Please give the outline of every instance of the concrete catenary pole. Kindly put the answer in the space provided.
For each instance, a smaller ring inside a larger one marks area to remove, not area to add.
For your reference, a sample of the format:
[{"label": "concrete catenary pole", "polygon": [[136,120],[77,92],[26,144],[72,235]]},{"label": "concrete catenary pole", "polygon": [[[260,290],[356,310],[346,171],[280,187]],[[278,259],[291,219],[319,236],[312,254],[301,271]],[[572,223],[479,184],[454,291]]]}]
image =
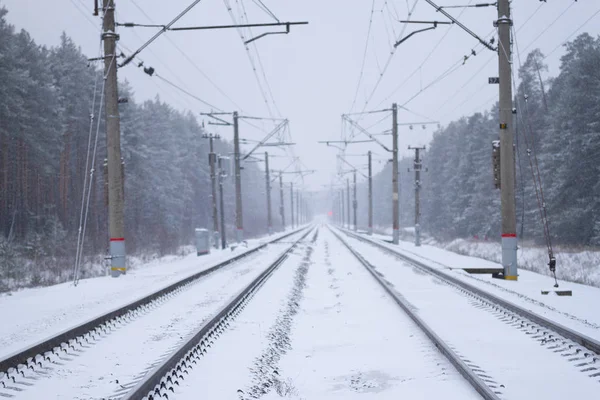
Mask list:
[{"label": "concrete catenary pole", "polygon": [[272,225],[271,202],[271,186],[269,166],[268,152],[265,152],[265,159],[266,181],[266,185],[267,207],[267,216],[268,230],[268,234],[271,235],[272,233]]},{"label": "concrete catenary pole", "polygon": [[421,246],[420,214],[420,199],[421,179],[422,163],[420,157],[420,150],[425,150],[425,147],[410,147],[409,145],[409,149],[415,150],[415,155],[414,164],[413,168],[415,173],[415,184],[414,182],[415,190],[415,246]]},{"label": "concrete catenary pole", "polygon": [[290,190],[290,204],[291,222],[291,226],[293,230],[295,226],[294,222],[294,194],[293,183],[291,183]]},{"label": "concrete catenary pole", "polygon": [[103,0],[103,9],[104,13],[102,38],[104,42],[105,105],[106,114],[108,192],[108,211],[110,243],[109,247],[111,264],[111,277],[118,277],[126,272],[126,257],[124,217],[124,198],[123,175],[121,160],[120,133],[120,117],[118,105],[117,54],[116,43],[118,39],[115,29],[115,5],[114,0]]},{"label": "concrete catenary pole", "polygon": [[357,172],[355,169],[353,172],[353,222],[354,226],[353,228],[356,233],[357,230],[357,205],[358,207],[357,200]]},{"label": "concrete catenary pole", "polygon": [[392,172],[392,177],[393,205],[392,209],[393,213],[393,244],[399,244],[399,196],[398,173],[398,133],[397,110],[397,105],[395,102],[392,106],[392,126],[393,148],[392,150],[393,154],[392,163],[393,161]]},{"label": "concrete catenary pole", "polygon": [[233,115],[234,137],[234,157],[235,179],[236,203],[236,242],[240,243],[244,240],[243,223],[242,197],[241,188],[241,158],[239,140],[239,131],[238,112],[234,112]]},{"label": "concrete catenary pole", "polygon": [[300,190],[297,189],[296,192],[296,226],[298,227],[302,223],[301,220],[301,209],[300,205],[301,201],[301,194]]},{"label": "concrete catenary pole", "polygon": [[226,240],[225,220],[223,187],[224,185],[225,172],[223,166],[223,158],[219,156],[218,160],[219,176],[219,193],[220,207],[221,241],[222,249],[225,249],[227,245]]},{"label": "concrete catenary pole", "polygon": [[342,188],[340,191],[340,198],[341,208],[340,206],[341,212],[340,219],[340,223],[343,229],[345,226],[345,205],[344,192]]},{"label": "concrete catenary pole", "polygon": [[202,136],[209,139],[209,149],[210,147],[209,158],[210,172],[212,195],[212,206],[213,228],[213,232],[214,244],[217,249],[219,246],[219,223],[218,219],[217,198],[217,187],[216,164],[216,155],[214,152],[214,147],[213,140],[220,137],[217,135],[210,134],[206,134]]},{"label": "concrete catenary pole", "polygon": [[282,171],[280,171],[279,179],[280,193],[280,213],[282,224],[282,231],[285,231],[285,218],[284,197],[284,191],[283,186]]},{"label": "concrete catenary pole", "polygon": [[347,181],[346,190],[346,198],[347,204],[346,202],[347,210],[347,226],[349,230],[351,226],[351,205],[350,207],[351,202],[350,197],[351,197],[350,192],[350,182],[348,177],[346,180]]},{"label": "concrete catenary pole", "polygon": [[372,154],[370,150],[368,153],[368,234],[371,235],[373,234],[373,208],[372,173]]},{"label": "concrete catenary pole", "polygon": [[500,154],[501,172],[500,181],[501,191],[502,263],[504,271],[504,279],[511,280],[517,280],[518,275],[517,264],[516,208],[515,193],[515,169],[513,139],[514,141],[513,120],[511,66],[511,42],[510,33],[512,22],[510,15],[510,0],[498,0],[498,18],[497,23],[499,44],[498,48],[499,62],[499,110]]}]

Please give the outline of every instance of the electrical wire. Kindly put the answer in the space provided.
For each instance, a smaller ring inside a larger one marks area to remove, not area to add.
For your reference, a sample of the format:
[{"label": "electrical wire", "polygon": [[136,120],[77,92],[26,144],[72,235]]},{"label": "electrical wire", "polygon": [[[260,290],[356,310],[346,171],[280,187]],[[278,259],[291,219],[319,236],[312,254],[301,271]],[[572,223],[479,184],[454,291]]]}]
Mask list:
[{"label": "electrical wire", "polygon": [[364,69],[366,61],[369,44],[369,40],[372,28],[375,3],[375,0],[372,0],[371,12],[370,15],[369,22],[363,55],[363,57],[360,70],[359,77],[354,96],[351,107],[350,108],[350,112],[352,112],[354,108],[358,95],[358,94],[364,73]]},{"label": "electrical wire", "polygon": [[202,0],[194,0],[191,4],[166,25],[147,41],[124,61],[120,66],[123,66],[127,64],[153,42],[165,32],[174,24],[186,14]]},{"label": "electrical wire", "polygon": [[[442,37],[441,37],[436,44],[417,68],[399,85],[383,100],[375,107],[379,107],[383,103],[387,101],[394,95],[420,70],[431,57],[434,53],[436,49],[440,46],[443,41],[448,35],[452,29],[456,25],[452,24],[448,28]],[[462,10],[459,14],[457,18],[461,17],[466,10]],[[475,0],[470,0],[469,3],[470,4]]]},{"label": "electrical wire", "polygon": [[278,22],[280,22],[280,21],[272,11],[260,0],[252,0],[255,4]]},{"label": "electrical wire", "polygon": [[[77,262],[74,269],[73,282],[76,287],[79,280],[79,274],[82,258],[83,248],[85,240],[85,235],[89,210],[89,206],[93,187],[93,175],[95,171],[96,155],[100,128],[100,124],[102,119],[102,114],[105,92],[106,78],[111,69],[117,67],[116,56],[114,53],[113,55],[107,71],[103,76],[103,82],[102,86],[96,130],[92,155],[89,184],[83,221],[83,227],[81,235],[81,246],[78,252]],[[87,178],[87,171],[84,180]]]},{"label": "electrical wire", "polygon": [[525,52],[546,32],[561,18],[563,17],[565,13],[569,11],[575,4],[575,1],[572,1],[570,5],[563,10],[551,23],[546,26],[546,28],[541,31],[523,50],[523,52]]},{"label": "electrical wire", "polygon": [[[281,113],[275,100],[271,87],[267,78],[265,70],[260,53],[257,46],[256,41],[252,41],[252,46],[256,54],[259,66],[269,95],[272,103],[278,116],[281,117]],[[237,0],[241,6],[246,23],[250,23],[248,17],[245,6],[243,0]],[[252,34],[252,29],[248,27],[248,31]]]},{"label": "electrical wire", "polygon": [[[387,60],[380,74],[378,79],[375,84],[364,105],[362,111],[366,110],[369,104],[382,81],[384,76],[387,71],[396,52],[397,48],[393,48],[389,55]],[[413,4],[411,8],[408,13],[407,20],[411,21],[410,20],[419,1],[420,0],[414,0]],[[405,24],[401,31],[398,39],[401,39],[403,36],[408,24]]]},{"label": "electrical wire", "polygon": [[[250,51],[248,45],[243,44],[252,69],[254,75],[262,97],[268,110],[269,115],[273,115],[272,111],[269,104],[268,98],[262,84],[257,71],[256,65]],[[223,0],[224,4],[225,5],[234,25],[238,25],[237,20],[230,5],[229,0]],[[243,43],[245,42],[245,36],[241,28],[237,28],[238,34]]]},{"label": "electrical wire", "polygon": [[[77,285],[78,279],[78,272],[82,255],[83,249],[82,237],[84,221],[85,205],[87,181],[87,176],[89,168],[89,162],[91,149],[92,137],[95,116],[94,115],[96,101],[99,71],[95,75],[91,109],[89,130],[84,175],[83,189],[80,213],[76,247],[75,263],[73,273],[73,281],[74,285]],[[100,42],[99,55],[101,55],[101,44]],[[104,82],[103,84],[103,90],[104,88]]]},{"label": "electrical wire", "polygon": [[[551,240],[550,229],[541,177],[537,155],[535,149],[535,145],[530,115],[527,99],[525,97],[525,114],[527,121],[527,126],[523,134],[526,144],[532,177],[540,214],[540,218],[543,226],[546,245],[548,250],[549,262],[548,264],[555,280],[555,287],[558,287],[555,266],[555,260]],[[520,54],[516,32],[513,30],[513,38],[517,51],[517,58],[519,62],[519,68],[522,69]],[[511,69],[513,89],[515,94],[517,94],[516,81],[514,71]],[[516,96],[518,109],[522,109],[520,105],[519,95]],[[528,130],[531,135],[531,141],[528,136]],[[506,49],[503,49],[506,55]]]},{"label": "electrical wire", "polygon": [[[480,69],[476,73],[472,74],[466,82],[456,91],[443,102],[441,106],[439,106],[435,113],[440,112],[443,107],[450,101],[454,99],[456,95],[476,78],[483,71],[486,66],[497,57],[493,54]],[[525,20],[525,21],[516,31],[517,33],[527,26],[528,23],[536,16],[546,2],[542,2],[536,8]],[[467,101],[471,99],[470,96]],[[489,104],[489,101],[485,102]],[[447,115],[447,113],[443,115]]]},{"label": "electrical wire", "polygon": [[[241,112],[243,112],[242,108],[221,88],[199,67],[197,63],[192,60],[185,51],[184,52],[168,34],[164,34],[166,39],[186,60],[195,70],[199,73],[224,97]],[[131,0],[132,3],[150,22],[155,23],[152,19],[138,4],[135,0]],[[167,71],[171,72],[173,76],[177,77],[180,83],[183,84],[179,79],[177,74],[173,73],[167,66]],[[161,57],[156,57],[161,64],[165,65],[160,58]]]},{"label": "electrical wire", "polygon": [[586,25],[594,18],[600,14],[600,9],[599,9],[593,14],[585,21],[562,42],[560,43],[555,47],[546,55],[544,57],[542,60],[544,60],[550,56],[552,54],[560,47],[566,44],[570,38],[574,36],[576,34]]}]

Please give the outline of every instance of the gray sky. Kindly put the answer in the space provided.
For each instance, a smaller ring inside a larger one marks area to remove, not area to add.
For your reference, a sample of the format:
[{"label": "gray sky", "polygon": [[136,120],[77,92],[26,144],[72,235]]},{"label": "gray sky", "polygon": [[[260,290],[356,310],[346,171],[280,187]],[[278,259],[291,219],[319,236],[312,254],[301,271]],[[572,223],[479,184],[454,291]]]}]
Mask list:
[{"label": "gray sky", "polygon": [[[140,54],[140,59],[156,69],[157,73],[221,109],[229,111],[238,110],[244,115],[284,117],[289,119],[295,147],[294,151],[308,168],[318,170],[317,174],[306,177],[306,184],[313,190],[331,182],[336,169],[335,150],[316,141],[339,139],[342,131],[341,114],[350,112],[356,92],[353,112],[390,108],[392,101],[405,106],[412,112],[400,111],[399,122],[440,121],[443,125],[461,116],[488,109],[497,98],[498,85],[487,85],[488,76],[497,76],[497,60],[494,53],[484,48],[458,27],[441,26],[437,29],[416,35],[403,44],[391,55],[394,38],[425,26],[400,24],[396,19],[407,19],[409,8],[416,4],[411,20],[441,20],[442,16],[423,0],[376,0],[373,15],[370,0],[262,0],[281,21],[309,21],[310,25],[293,27],[289,35],[268,36],[249,46],[261,85],[258,84],[247,53],[236,30],[166,33]],[[91,57],[98,56],[100,19],[91,16],[93,0],[0,0],[9,9],[8,20],[18,28],[25,28],[39,44],[56,45],[63,30]],[[598,0],[550,0],[546,3],[533,0],[513,1],[513,17],[522,61],[531,49],[538,47],[548,55],[600,9]],[[241,5],[245,8],[250,22],[273,22],[272,18],[257,6],[258,0],[203,0],[175,26],[232,24],[225,2],[231,4],[236,20],[240,23]],[[131,82],[138,101],[159,96],[176,108],[202,112],[210,109],[157,79],[148,77],[132,63],[119,71],[120,78]],[[119,0],[117,4],[117,20],[121,22],[154,23],[166,24],[193,0]],[[488,39],[494,33],[495,7],[448,10],[474,32]],[[435,126],[431,125],[424,130],[419,126],[411,131],[408,126],[400,128],[400,148],[428,143]],[[157,30],[147,28],[120,28],[121,45],[132,52]],[[357,154],[372,150],[381,158],[389,158],[376,144],[351,145],[347,153]],[[550,66],[550,75],[556,75],[563,50],[560,46],[546,60]],[[596,15],[581,30],[598,36],[600,15]],[[241,137],[260,139],[263,133],[243,124]],[[372,21],[361,84],[357,89],[371,14]],[[385,114],[374,114],[362,118],[360,122],[365,128],[374,124]],[[439,5],[474,4],[483,1],[463,0],[436,0]],[[389,118],[373,128],[373,132],[382,132],[392,126]],[[286,166],[290,162],[282,158],[271,160],[274,169]],[[432,86],[426,87],[454,65],[452,73]],[[459,61],[476,48],[477,56],[469,58],[463,66]],[[229,139],[232,135],[230,129],[214,129]],[[262,126],[268,132],[274,125],[266,121]],[[391,143],[391,138],[383,136],[381,140]],[[174,44],[188,56],[187,60]],[[256,29],[254,35],[265,31]],[[376,171],[384,164],[376,164]]]}]

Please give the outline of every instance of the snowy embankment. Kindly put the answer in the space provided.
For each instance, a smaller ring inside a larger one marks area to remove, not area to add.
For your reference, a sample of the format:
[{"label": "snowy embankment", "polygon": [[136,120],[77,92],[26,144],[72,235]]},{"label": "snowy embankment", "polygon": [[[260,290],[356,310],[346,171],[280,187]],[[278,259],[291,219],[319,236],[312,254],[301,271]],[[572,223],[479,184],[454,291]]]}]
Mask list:
[{"label": "snowy embankment", "polygon": [[[562,280],[596,287],[600,287],[600,250],[593,248],[570,248],[558,246],[554,250],[557,261],[557,277]],[[497,263],[501,263],[501,245],[497,242],[481,240],[456,239],[449,242],[441,242],[429,237],[424,237],[422,243],[451,251],[455,253],[483,259]],[[544,275],[552,276],[547,266],[548,256],[546,248],[521,243],[518,252],[518,262],[520,268]],[[413,237],[410,231],[404,229],[401,233],[401,240],[412,241]],[[391,236],[391,229],[377,229],[377,231]]]},{"label": "snowy embankment", "polygon": [[223,250],[212,250],[209,255],[198,257],[194,253],[181,257],[175,256],[163,257],[140,265],[128,271],[127,275],[115,279],[107,276],[81,280],[77,286],[67,282],[47,287],[31,288],[0,294],[0,321],[11,321],[5,324],[0,324],[0,357],[34,343],[60,331],[81,323],[106,312],[134,301],[166,286],[263,244],[284,234],[278,233],[270,237],[248,240],[247,245]]}]

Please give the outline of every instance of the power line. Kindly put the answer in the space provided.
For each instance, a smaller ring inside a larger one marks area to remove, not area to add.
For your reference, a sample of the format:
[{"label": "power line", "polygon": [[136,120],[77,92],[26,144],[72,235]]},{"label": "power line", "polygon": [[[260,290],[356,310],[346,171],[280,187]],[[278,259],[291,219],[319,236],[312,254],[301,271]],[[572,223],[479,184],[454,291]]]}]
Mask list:
[{"label": "power line", "polygon": [[260,0],[252,0],[255,4],[278,22],[280,22],[280,21],[272,11]]},{"label": "power line", "polygon": [[[277,115],[281,117],[281,113],[278,107],[272,92],[271,87],[267,78],[264,66],[262,62],[261,56],[255,41],[253,41],[252,44],[257,57],[259,66],[266,86],[271,99],[271,101],[277,113]],[[242,8],[244,17],[245,17],[247,23],[249,23],[248,16],[246,12],[246,9],[244,5],[243,0],[238,0]],[[252,32],[251,28],[247,29],[251,34]]]},{"label": "power line", "polygon": [[546,26],[546,28],[541,31],[536,38],[531,41],[523,50],[523,52],[527,51],[527,49],[531,47],[534,43],[558,21],[575,3],[575,1],[572,1],[570,5],[563,10],[551,23]]},{"label": "power line", "polygon": [[[171,39],[169,35],[165,35],[165,37],[171,44],[201,75],[222,95],[229,101],[238,109],[242,112],[242,108],[223,90],[201,69],[186,53]],[[131,0],[132,4],[151,22],[154,22],[150,16],[137,4],[136,0]],[[177,77],[177,74],[174,74],[171,70],[171,73]]]},{"label": "power line", "polygon": [[[480,68],[476,73],[472,74],[468,80],[456,91],[443,102],[438,108],[435,113],[438,113],[449,101],[454,99],[456,95],[476,78],[490,62],[491,62],[497,57],[493,54]],[[539,12],[541,8],[545,3],[543,1],[526,19],[524,23],[517,30],[517,32],[524,28],[535,15]],[[462,104],[470,100],[469,96]],[[456,106],[452,111],[456,110]],[[444,116],[448,115],[448,111],[445,115]],[[484,83],[481,88],[485,86]],[[486,104],[490,102],[487,100]]]},{"label": "power line", "polygon": [[179,86],[165,78],[156,73],[155,72],[153,76],[155,76],[171,86],[184,93],[194,99],[209,107],[214,110],[216,110],[220,112],[223,112],[223,110],[217,107],[195,95],[191,93]]},{"label": "power line", "polygon": [[583,23],[574,31],[562,42],[560,43],[555,47],[546,55],[544,57],[542,60],[544,60],[550,56],[552,54],[560,47],[567,43],[569,39],[577,33],[594,18],[600,14],[600,9],[599,9],[593,14]]},{"label": "power line", "polygon": [[[387,60],[381,73],[376,83],[368,97],[365,103],[362,112],[367,108],[375,93],[381,83],[386,72],[390,65],[394,55],[395,55],[397,48],[393,48],[389,55]],[[408,13],[407,20],[410,20],[417,4],[420,0],[414,0],[412,7]],[[408,24],[405,24],[399,35],[399,39],[403,37],[405,31]]]},{"label": "power line", "polygon": [[142,51],[159,37],[174,24],[192,9],[196,5],[203,0],[194,0],[191,4],[160,30],[146,42],[137,50],[126,59],[120,66],[126,65],[130,62]]},{"label": "power line", "polygon": [[[448,35],[452,29],[456,25],[452,24],[449,27],[441,38],[440,38],[436,44],[417,68],[398,86],[383,100],[376,106],[379,107],[383,103],[387,101],[411,79],[424,65],[431,57],[439,46]],[[465,11],[464,9],[458,16],[459,19]],[[470,0],[469,3],[470,4],[475,0]]]},{"label": "power line", "polygon": [[375,4],[375,0],[372,0],[371,12],[369,22],[365,44],[359,77],[353,100],[350,109],[351,113],[354,108],[360,87],[364,73],[364,69],[366,61],[368,49],[369,40],[372,27],[373,20],[373,16]]},{"label": "power line", "polygon": [[[261,81],[259,77],[254,59],[253,59],[248,45],[244,43],[245,41],[245,37],[243,32],[241,28],[236,28],[246,51],[247,56],[250,62],[253,73],[266,106],[268,111],[269,115],[272,115],[272,111],[270,107],[269,102]],[[232,8],[230,5],[229,0],[223,0],[232,21],[236,25],[238,24]]]}]

